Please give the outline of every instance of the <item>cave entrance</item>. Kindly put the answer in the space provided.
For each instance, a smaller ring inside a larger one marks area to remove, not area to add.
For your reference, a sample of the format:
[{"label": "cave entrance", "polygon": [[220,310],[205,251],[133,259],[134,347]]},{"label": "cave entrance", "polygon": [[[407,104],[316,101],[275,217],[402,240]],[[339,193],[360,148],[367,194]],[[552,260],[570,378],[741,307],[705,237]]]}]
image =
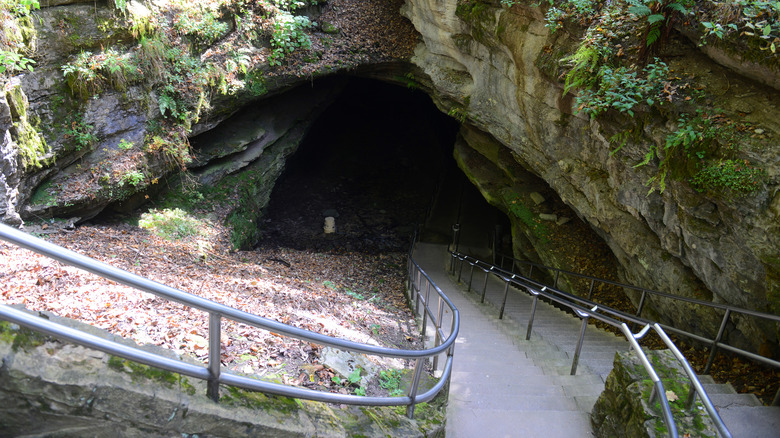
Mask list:
[{"label": "cave entrance", "polygon": [[[336,80],[344,90],[313,124],[294,155],[288,159],[285,170],[275,185],[265,216],[259,225],[262,237],[259,245],[323,251],[363,251],[367,252],[406,251],[415,225],[427,223],[428,237],[443,242],[450,238],[451,227],[464,212],[487,211],[491,228],[496,214],[457,167],[451,155],[459,124],[437,109],[429,97],[424,93],[370,79],[341,77],[315,81],[313,87],[332,86]],[[325,217],[335,217],[336,233],[323,233]],[[481,201],[479,208],[469,204]]]}]

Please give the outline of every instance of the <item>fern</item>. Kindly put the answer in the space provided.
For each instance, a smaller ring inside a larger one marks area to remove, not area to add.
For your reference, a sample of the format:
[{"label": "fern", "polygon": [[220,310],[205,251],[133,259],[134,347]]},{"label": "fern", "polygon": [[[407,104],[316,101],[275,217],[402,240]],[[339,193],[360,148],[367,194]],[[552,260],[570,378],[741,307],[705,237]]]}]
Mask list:
[{"label": "fern", "polygon": [[170,115],[175,118],[178,118],[179,114],[176,101],[173,97],[167,94],[163,94],[159,96],[158,102],[161,115],[166,116],[166,112],[170,112]]}]

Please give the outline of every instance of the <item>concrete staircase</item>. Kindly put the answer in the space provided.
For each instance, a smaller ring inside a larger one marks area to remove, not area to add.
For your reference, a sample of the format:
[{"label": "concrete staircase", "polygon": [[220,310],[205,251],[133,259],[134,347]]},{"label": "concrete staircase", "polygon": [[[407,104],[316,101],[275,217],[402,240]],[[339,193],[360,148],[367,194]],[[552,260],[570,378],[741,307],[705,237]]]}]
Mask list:
[{"label": "concrete staircase", "polygon": [[[532,299],[526,294],[510,288],[503,321],[498,319],[505,283],[492,276],[488,277],[485,304],[480,303],[484,274],[479,270],[475,271],[471,292],[466,292],[469,270],[464,268],[461,284],[456,284],[445,270],[450,260],[443,245],[419,244],[414,256],[423,268],[452,300],[461,312],[461,331],[455,347],[455,361],[450,389],[447,431],[447,437],[474,437],[479,436],[502,437],[593,437],[590,421],[590,413],[596,400],[603,390],[605,379],[611,370],[615,352],[630,348],[624,338],[588,325],[576,375],[570,375],[573,357],[581,328],[581,320],[562,310],[542,302],[537,304],[531,339],[525,340]],[[713,402],[734,437],[780,437],[780,408],[763,406],[753,394],[737,394],[731,385],[715,384],[708,375],[700,377]],[[445,314],[444,325],[450,324]]]}]

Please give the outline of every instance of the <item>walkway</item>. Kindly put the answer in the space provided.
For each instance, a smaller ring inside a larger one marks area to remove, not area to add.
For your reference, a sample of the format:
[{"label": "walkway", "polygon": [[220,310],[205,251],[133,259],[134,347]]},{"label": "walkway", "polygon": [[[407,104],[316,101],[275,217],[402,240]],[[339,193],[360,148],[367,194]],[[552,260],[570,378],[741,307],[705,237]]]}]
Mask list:
[{"label": "walkway", "polygon": [[[613,335],[589,326],[585,336],[585,344],[576,376],[570,375],[573,354],[581,326],[580,321],[553,307],[540,302],[537,309],[531,340],[525,341],[525,331],[532,299],[516,291],[510,294],[504,319],[499,321],[497,310],[503,297],[504,283],[490,277],[486,299],[495,305],[480,304],[478,293],[466,291],[467,285],[456,285],[445,272],[449,262],[446,246],[420,243],[415,252],[415,258],[422,267],[452,300],[461,312],[461,328],[455,348],[455,359],[450,389],[446,437],[453,437],[592,437],[589,413],[602,390],[616,350],[628,348],[628,343]],[[481,290],[485,275],[480,271],[474,275],[474,284]],[[468,271],[464,269],[464,282],[468,282]],[[445,316],[444,326],[449,323]]]}]

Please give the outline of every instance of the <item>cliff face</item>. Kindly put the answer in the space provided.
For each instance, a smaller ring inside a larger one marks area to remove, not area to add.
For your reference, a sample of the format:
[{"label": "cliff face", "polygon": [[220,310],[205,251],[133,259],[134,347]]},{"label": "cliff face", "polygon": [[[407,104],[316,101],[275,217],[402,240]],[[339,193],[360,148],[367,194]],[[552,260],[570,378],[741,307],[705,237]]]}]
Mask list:
[{"label": "cliff face", "polygon": [[[464,120],[463,139],[473,147],[469,157],[456,149],[461,167],[481,189],[487,199],[508,213],[515,226],[515,252],[527,256],[529,239],[542,260],[566,268],[565,249],[557,249],[558,255],[546,253],[544,240],[523,211],[535,214],[522,174],[528,171],[542,178],[574,212],[605,240],[618,260],[623,281],[647,288],[764,311],[780,313],[780,264],[777,255],[780,239],[780,194],[778,190],[780,115],[778,90],[764,84],[777,85],[778,72],[737,59],[709,46],[705,50],[729,61],[722,67],[681,36],[675,40],[667,63],[676,76],[690,77],[709,103],[751,125],[750,138],[759,147],[744,147],[743,157],[764,167],[767,175],[758,189],[745,195],[726,196],[710,191],[697,191],[687,178],[667,178],[665,190],[648,194],[647,181],[658,173],[658,158],[639,168],[652,144],[662,151],[667,137],[678,129],[677,111],[688,101],[674,102],[661,111],[641,110],[632,116],[613,110],[592,118],[584,111],[577,112],[576,90],[564,94],[565,57],[576,52],[583,30],[559,30],[552,34],[540,9],[521,5],[505,8],[496,2],[409,0],[402,11],[423,36],[412,60],[430,79],[431,92],[441,109]],[[655,312],[679,324],[716,334],[721,316],[681,304],[653,300]],[[731,341],[770,351],[777,348],[777,325],[759,326],[734,317],[726,330]],[[566,232],[566,225],[545,224],[545,233]],[[624,143],[619,151],[613,136],[621,133]],[[753,69],[761,70],[761,75],[749,75]]]},{"label": "cliff face", "polygon": [[[274,6],[291,2],[266,2],[245,10],[238,2],[224,1],[215,8],[138,1],[52,5],[30,14],[1,12],[14,19],[2,43],[12,40],[37,61],[33,73],[20,68],[4,73],[0,101],[0,217],[11,224],[38,217],[91,217],[123,200],[131,209],[159,191],[161,181],[185,165],[200,184],[217,184],[228,175],[242,182],[233,188],[242,200],[232,216],[242,229],[233,237],[237,247],[251,245],[257,235],[250,230],[262,213],[273,183],[313,119],[334,95],[286,92],[317,77],[347,72],[418,87],[429,93],[441,110],[463,123],[455,159],[488,200],[511,217],[515,254],[572,270],[581,269],[569,256],[576,251],[579,261],[589,258],[587,247],[572,251],[579,235],[594,233],[608,245],[617,262],[620,280],[646,288],[780,314],[780,194],[778,188],[780,117],[777,62],[754,63],[727,44],[697,46],[699,36],[686,27],[674,28],[664,57],[668,80],[658,92],[664,105],[640,102],[627,112],[615,105],[592,116],[582,101],[586,88],[564,86],[585,40],[602,31],[598,22],[585,29],[574,20],[553,33],[541,8],[494,0],[407,0],[401,11],[411,24],[394,13],[403,0],[375,2],[332,0],[301,2],[306,6],[291,12]],[[719,188],[724,172],[708,187],[694,182],[694,171],[703,167],[684,155],[692,141],[730,131],[728,143],[741,147],[705,146],[694,152],[704,156],[719,148],[729,150],[720,162],[708,157],[709,169],[761,168],[744,192]],[[717,332],[722,315],[681,304],[651,300],[649,311],[699,331]],[[730,341],[777,355],[778,325],[758,325],[733,316],[726,332]],[[309,48],[284,46],[284,28],[294,14],[309,38]],[[263,121],[253,131],[233,129],[254,113]],[[540,222],[540,212],[582,220]],[[536,206],[530,193],[542,192],[549,201]],[[677,134],[685,151],[668,149]],[[626,53],[633,35],[624,34]],[[564,244],[550,237],[568,235]],[[275,110],[291,108],[284,118]]]}]

